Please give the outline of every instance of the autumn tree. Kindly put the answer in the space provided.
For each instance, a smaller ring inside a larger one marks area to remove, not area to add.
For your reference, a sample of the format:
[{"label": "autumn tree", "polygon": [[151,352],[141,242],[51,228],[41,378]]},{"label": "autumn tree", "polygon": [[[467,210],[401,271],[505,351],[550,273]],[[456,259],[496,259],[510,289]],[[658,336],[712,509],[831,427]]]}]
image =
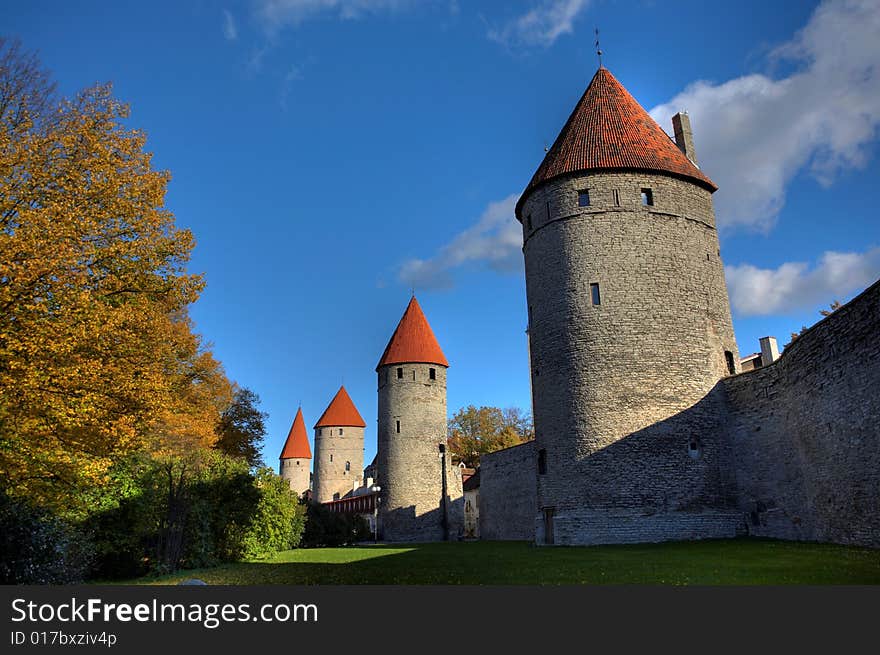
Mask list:
[{"label": "autumn tree", "polygon": [[211,447],[217,438],[214,428],[218,417],[231,400],[232,388],[221,368],[191,329],[186,307],[197,298],[204,281],[184,270],[193,246],[192,234],[177,227],[163,201],[170,174],[153,169],[144,133],[124,126],[128,108],[112,96],[110,84],[86,89],[72,99],[54,102],[48,76],[14,43],[0,42],[0,474],[5,485],[42,503],[74,503],[78,488],[102,483],[113,460],[138,449],[173,456],[189,445]]},{"label": "autumn tree", "polygon": [[222,414],[216,429],[218,436],[215,448],[229,455],[243,459],[252,467],[258,467],[263,464],[260,449],[266,432],[265,423],[266,414],[258,409],[260,399],[253,391],[247,388],[237,388],[234,394],[232,402]]},{"label": "autumn tree", "polygon": [[22,126],[50,121],[54,114],[56,86],[46,71],[42,69],[36,54],[24,52],[18,40],[9,40],[0,35],[0,118],[5,128],[13,130]]},{"label": "autumn tree", "polygon": [[457,411],[448,422],[448,438],[449,448],[455,459],[470,467],[478,467],[481,455],[519,444],[534,438],[534,434],[531,417],[518,408],[476,407],[472,405]]}]

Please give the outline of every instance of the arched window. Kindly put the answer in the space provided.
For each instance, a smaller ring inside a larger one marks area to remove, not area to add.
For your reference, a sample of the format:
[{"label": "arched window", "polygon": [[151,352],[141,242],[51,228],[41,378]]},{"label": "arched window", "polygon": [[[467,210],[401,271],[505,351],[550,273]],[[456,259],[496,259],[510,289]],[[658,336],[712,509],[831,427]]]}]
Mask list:
[{"label": "arched window", "polygon": [[351,466],[349,461],[346,461],[345,464],[345,471],[348,472],[351,470]]}]

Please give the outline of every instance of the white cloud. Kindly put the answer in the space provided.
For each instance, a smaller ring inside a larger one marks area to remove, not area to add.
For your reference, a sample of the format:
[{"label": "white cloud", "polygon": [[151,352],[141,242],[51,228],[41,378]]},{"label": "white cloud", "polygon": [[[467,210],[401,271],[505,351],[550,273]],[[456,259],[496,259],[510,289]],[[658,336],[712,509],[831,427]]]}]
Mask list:
[{"label": "white cloud", "polygon": [[822,184],[827,186],[842,169],[864,166],[880,125],[880,10],[877,0],[828,0],[817,8],[805,28],[771,54],[771,62],[793,61],[799,68],[789,76],[775,80],[763,74],[748,75],[719,84],[697,80],[670,101],[651,110],[652,117],[669,130],[671,115],[686,108],[693,124],[697,154],[702,169],[720,186],[714,200],[720,228],[742,227],[765,232],[772,227],[785,202],[787,186],[798,172],[807,169]]},{"label": "white cloud", "polygon": [[550,47],[561,35],[572,33],[575,18],[589,6],[590,0],[544,0],[538,6],[508,22],[500,28],[491,29],[488,34],[489,38],[510,46],[520,45]]},{"label": "white cloud", "polygon": [[[672,114],[684,108],[690,112],[701,167],[721,186],[714,199],[720,227],[769,231],[785,202],[786,188],[797,173],[807,169],[821,184],[829,185],[840,171],[865,164],[880,127],[880,50],[877,46],[880,22],[877,0],[828,0],[818,7],[803,30],[771,53],[771,61],[791,61],[796,70],[779,80],[760,74],[748,75],[719,84],[698,80],[667,103],[654,108],[650,114],[664,126],[670,125]],[[733,309],[741,316],[781,313],[827,303],[867,286],[880,276],[880,248],[861,253],[826,252],[814,268],[803,262],[786,263],[775,269],[762,269],[746,264],[726,267]],[[485,262],[499,272],[521,270],[521,231],[512,214],[516,196],[511,196],[490,206],[475,225],[461,233],[429,259],[407,260],[398,273],[401,282],[420,287],[452,286],[451,270],[466,263]],[[545,2],[495,34],[497,39],[543,42],[571,30],[572,20],[587,2]]]},{"label": "white cloud", "polygon": [[355,19],[367,14],[385,11],[395,11],[413,4],[415,0],[257,0],[257,14],[268,32],[273,33],[287,26],[296,26],[309,19],[328,14],[343,19]]},{"label": "white cloud", "polygon": [[513,194],[502,200],[490,203],[475,224],[458,235],[451,242],[439,249],[435,256],[429,259],[412,259],[405,262],[397,274],[401,282],[416,289],[447,288],[452,286],[451,270],[470,262],[484,262],[494,270],[502,272],[519,271],[522,267],[522,228],[513,215],[519,194]]},{"label": "white cloud", "polygon": [[880,248],[873,248],[863,253],[844,253],[829,251],[823,254],[817,266],[811,269],[805,262],[787,262],[775,269],[763,269],[747,264],[726,267],[725,271],[733,312],[741,317],[787,313],[810,308],[820,305],[824,307],[836,300],[842,300],[850,294],[862,290],[880,277]]},{"label": "white cloud", "polygon": [[231,12],[224,9],[223,12],[223,34],[225,39],[232,42],[238,38],[238,32],[235,20]]}]

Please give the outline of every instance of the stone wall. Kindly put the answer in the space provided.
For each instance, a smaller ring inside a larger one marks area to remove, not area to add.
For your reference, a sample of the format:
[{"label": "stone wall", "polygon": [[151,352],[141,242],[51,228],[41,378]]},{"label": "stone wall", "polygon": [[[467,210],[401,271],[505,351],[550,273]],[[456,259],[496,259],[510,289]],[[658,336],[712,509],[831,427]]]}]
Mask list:
[{"label": "stone wall", "polygon": [[[546,473],[537,473],[538,444],[534,442],[484,456],[481,468],[480,508],[483,539],[533,539],[540,544],[547,543],[543,509],[552,509],[553,544],[616,543],[731,537],[744,534],[786,539],[823,541],[880,547],[880,318],[880,281],[799,337],[775,363],[719,381],[700,401],[671,416],[630,434],[569,464],[590,483],[589,496],[580,493],[580,504],[538,505],[534,482],[552,474],[557,462],[546,458]],[[578,492],[578,481],[572,482],[572,493]]]},{"label": "stone wall", "polygon": [[734,450],[739,509],[747,516],[750,534],[789,539],[828,541],[880,547],[880,281],[798,337],[775,363],[724,381],[732,416],[729,432]]},{"label": "stone wall", "polygon": [[535,441],[530,442],[481,456],[480,472],[479,505],[480,537],[485,540],[524,540],[533,541],[535,537],[536,479]]},{"label": "stone wall", "polygon": [[463,538],[474,539],[480,538],[479,494],[479,488],[464,491],[464,527]]}]

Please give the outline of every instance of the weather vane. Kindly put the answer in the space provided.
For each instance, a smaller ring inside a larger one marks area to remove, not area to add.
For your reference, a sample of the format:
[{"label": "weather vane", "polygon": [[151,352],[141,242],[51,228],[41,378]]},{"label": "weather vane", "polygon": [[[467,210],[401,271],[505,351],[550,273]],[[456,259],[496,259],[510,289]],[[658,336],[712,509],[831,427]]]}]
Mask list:
[{"label": "weather vane", "polygon": [[602,68],[602,52],[600,48],[599,31],[597,27],[595,30],[596,39],[595,44],[599,63],[599,67]]}]

